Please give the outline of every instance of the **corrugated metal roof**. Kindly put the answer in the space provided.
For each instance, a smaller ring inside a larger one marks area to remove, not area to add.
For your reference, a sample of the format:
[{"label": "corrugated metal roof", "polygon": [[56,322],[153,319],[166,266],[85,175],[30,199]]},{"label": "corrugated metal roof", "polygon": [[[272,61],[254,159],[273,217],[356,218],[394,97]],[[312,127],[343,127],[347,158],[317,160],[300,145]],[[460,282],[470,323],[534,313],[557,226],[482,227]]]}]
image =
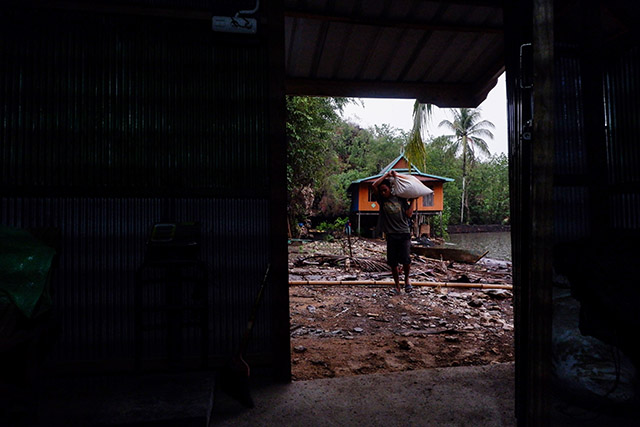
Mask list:
[{"label": "corrugated metal roof", "polygon": [[[340,0],[283,0],[285,48],[285,91],[290,95],[411,98],[442,107],[477,107],[495,85],[504,68],[503,0]],[[132,0],[128,2],[71,0],[43,2],[35,0],[24,0],[24,6],[103,13],[161,17],[199,21],[209,21],[212,15],[227,15],[241,9],[253,9],[256,0],[222,0],[211,3],[204,0]],[[271,30],[267,15],[268,5],[261,5],[257,14],[259,18],[258,33]],[[237,40],[250,40],[245,34]]]},{"label": "corrugated metal roof", "polygon": [[504,68],[503,53],[503,9],[500,1],[462,1],[378,0],[363,2],[359,0],[319,1],[285,0],[286,89],[289,94],[302,95],[380,97],[399,97],[414,98],[443,107],[475,107],[482,102]]}]

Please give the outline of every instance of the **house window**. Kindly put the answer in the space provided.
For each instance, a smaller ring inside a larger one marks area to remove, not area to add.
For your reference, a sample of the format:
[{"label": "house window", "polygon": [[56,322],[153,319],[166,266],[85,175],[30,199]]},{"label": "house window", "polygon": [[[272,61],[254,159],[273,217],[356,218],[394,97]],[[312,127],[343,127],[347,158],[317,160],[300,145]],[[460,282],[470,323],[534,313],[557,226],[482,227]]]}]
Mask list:
[{"label": "house window", "polygon": [[423,196],[422,201],[422,206],[425,207],[433,207],[434,205],[434,193],[431,193],[431,194]]},{"label": "house window", "polygon": [[375,193],[374,193],[372,185],[369,185],[368,188],[368,198],[367,200],[371,202],[372,201],[377,201],[376,198]]}]

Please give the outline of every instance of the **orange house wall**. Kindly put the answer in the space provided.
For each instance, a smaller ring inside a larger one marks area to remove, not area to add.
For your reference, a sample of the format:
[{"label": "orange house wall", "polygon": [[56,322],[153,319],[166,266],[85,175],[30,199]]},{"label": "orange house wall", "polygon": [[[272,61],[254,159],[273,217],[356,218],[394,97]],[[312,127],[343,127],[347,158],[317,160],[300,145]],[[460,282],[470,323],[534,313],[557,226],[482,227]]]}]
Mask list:
[{"label": "orange house wall", "polygon": [[393,166],[393,169],[408,169],[408,163],[406,159],[402,158]]},{"label": "orange house wall", "polygon": [[[439,182],[433,182],[428,185],[434,190],[434,205],[430,207],[422,207],[422,196],[418,200],[418,208],[417,212],[438,212],[443,210],[443,183]],[[377,202],[372,201],[368,201],[368,190],[371,186],[371,183],[359,183],[358,212],[378,212],[379,206]]]}]

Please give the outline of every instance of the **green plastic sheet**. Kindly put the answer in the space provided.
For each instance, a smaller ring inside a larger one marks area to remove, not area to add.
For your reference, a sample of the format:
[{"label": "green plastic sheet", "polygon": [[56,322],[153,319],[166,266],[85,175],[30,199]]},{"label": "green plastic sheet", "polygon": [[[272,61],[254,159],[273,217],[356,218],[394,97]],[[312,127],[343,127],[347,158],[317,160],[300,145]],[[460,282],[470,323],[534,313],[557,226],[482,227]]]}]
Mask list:
[{"label": "green plastic sheet", "polygon": [[48,308],[51,304],[47,286],[49,273],[55,250],[37,239],[26,230],[0,225],[0,305],[9,304],[14,304],[26,317],[31,318],[38,303],[42,299],[39,310]]}]

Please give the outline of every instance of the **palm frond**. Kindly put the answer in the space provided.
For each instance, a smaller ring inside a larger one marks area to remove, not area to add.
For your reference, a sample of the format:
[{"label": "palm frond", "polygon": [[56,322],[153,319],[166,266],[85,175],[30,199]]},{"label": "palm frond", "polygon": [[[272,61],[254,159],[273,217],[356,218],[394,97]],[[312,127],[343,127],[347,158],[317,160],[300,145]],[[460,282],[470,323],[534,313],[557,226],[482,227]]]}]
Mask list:
[{"label": "palm frond", "polygon": [[484,155],[489,156],[491,155],[490,151],[488,147],[488,144],[484,139],[476,137],[473,137],[473,145],[477,148],[480,153]]},{"label": "palm frond", "polygon": [[449,120],[445,119],[440,122],[438,126],[441,127],[445,127],[455,132],[456,128],[454,124]]},{"label": "palm frond", "polygon": [[405,147],[405,156],[409,163],[409,173],[411,173],[411,165],[415,166],[419,169],[423,171],[425,170],[426,160],[426,149],[419,132],[412,132],[409,137],[409,139]]},{"label": "palm frond", "polygon": [[431,104],[423,104],[416,100],[414,104],[413,115],[413,126],[406,145],[404,154],[409,163],[409,173],[411,173],[411,165],[416,166],[419,170],[424,170],[426,166],[426,148],[422,138],[422,133],[423,129],[428,123],[431,117],[433,108]]},{"label": "palm frond", "polygon": [[492,139],[494,136],[492,132],[490,130],[486,129],[474,129],[473,132],[470,132],[469,135],[472,135],[476,137],[479,136],[490,138]]}]

